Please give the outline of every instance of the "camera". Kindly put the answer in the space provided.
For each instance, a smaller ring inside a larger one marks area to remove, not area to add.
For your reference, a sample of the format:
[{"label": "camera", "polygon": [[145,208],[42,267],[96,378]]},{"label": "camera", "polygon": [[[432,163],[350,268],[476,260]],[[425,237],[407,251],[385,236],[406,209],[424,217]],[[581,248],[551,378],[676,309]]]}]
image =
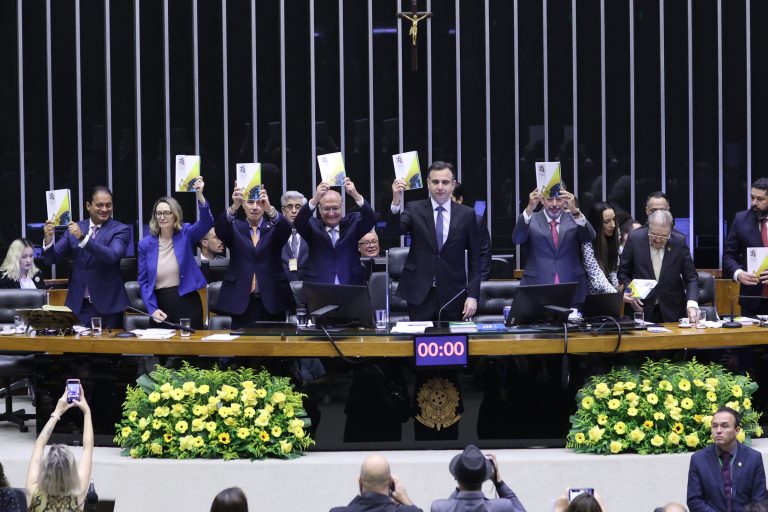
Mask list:
[{"label": "camera", "polygon": [[594,488],[569,488],[568,499],[570,503],[578,496],[582,494],[594,495]]}]

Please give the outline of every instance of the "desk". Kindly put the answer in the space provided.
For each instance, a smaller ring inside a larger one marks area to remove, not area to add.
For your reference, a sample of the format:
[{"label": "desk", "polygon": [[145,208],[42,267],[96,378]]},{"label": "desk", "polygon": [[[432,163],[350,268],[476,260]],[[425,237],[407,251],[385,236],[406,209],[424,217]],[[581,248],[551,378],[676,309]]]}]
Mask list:
[{"label": "desk", "polygon": [[[33,338],[21,336],[0,336],[0,351],[6,351],[56,354],[134,354],[277,357],[335,357],[339,355],[324,338],[293,335],[242,336],[234,341],[202,341],[202,338],[219,331],[198,331],[185,340],[178,336],[165,340],[139,340],[134,338],[82,337],[41,336]],[[667,325],[671,333],[649,333],[645,331],[634,331],[623,334],[619,352],[651,351],[681,349],[733,347],[768,344],[768,329],[752,326],[735,329],[710,329],[680,328],[675,325]],[[470,334],[469,356],[555,354],[563,353],[563,335],[489,333],[485,334]],[[336,334],[337,344],[344,355],[368,357],[413,357],[412,336],[361,334],[356,335],[348,334]],[[593,335],[571,330],[569,334],[569,353],[608,353],[613,351],[616,343],[616,334]]]}]

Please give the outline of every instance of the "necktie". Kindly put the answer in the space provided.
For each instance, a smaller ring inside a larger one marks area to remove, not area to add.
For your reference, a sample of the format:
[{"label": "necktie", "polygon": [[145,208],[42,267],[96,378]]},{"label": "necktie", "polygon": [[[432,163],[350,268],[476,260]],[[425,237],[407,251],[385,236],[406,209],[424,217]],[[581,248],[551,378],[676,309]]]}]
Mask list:
[{"label": "necktie", "polygon": [[297,258],[298,250],[298,236],[295,229],[292,232],[290,244],[290,248],[291,252],[293,258]]},{"label": "necktie", "polygon": [[435,209],[437,212],[435,228],[436,228],[436,235],[438,252],[440,252],[443,246],[444,241],[443,230],[443,223],[444,221],[443,212],[446,209],[441,205]]},{"label": "necktie", "polygon": [[[761,234],[762,242],[764,247],[768,247],[768,219],[763,219],[761,222]],[[768,284],[764,284],[763,287],[762,296],[768,297]]]},{"label": "necktie", "polygon": [[723,477],[724,490],[727,506],[727,512],[732,512],[732,486],[730,460],[732,454],[725,452],[721,454],[722,463],[721,466],[722,477]]},{"label": "necktie", "polygon": [[[252,226],[251,229],[252,230],[251,237],[254,248],[258,243],[260,238],[260,234],[258,226]],[[258,286],[255,272],[254,274],[252,280],[251,293],[258,293]]]},{"label": "necktie", "polygon": [[333,248],[336,244],[338,239],[338,231],[336,227],[329,229],[329,233],[331,241]]},{"label": "necktie", "polygon": [[[95,240],[96,236],[97,233],[100,228],[100,226],[94,225],[91,227],[90,238],[91,238]],[[86,283],[86,286],[84,295],[87,299],[88,298],[90,297],[90,293],[88,285]]]},{"label": "necktie", "polygon": [[[556,220],[550,220],[549,224],[551,229],[551,233],[555,249],[557,249],[559,242],[559,234],[557,230],[557,224],[558,224]],[[554,284],[559,284],[559,275],[555,271]]]}]

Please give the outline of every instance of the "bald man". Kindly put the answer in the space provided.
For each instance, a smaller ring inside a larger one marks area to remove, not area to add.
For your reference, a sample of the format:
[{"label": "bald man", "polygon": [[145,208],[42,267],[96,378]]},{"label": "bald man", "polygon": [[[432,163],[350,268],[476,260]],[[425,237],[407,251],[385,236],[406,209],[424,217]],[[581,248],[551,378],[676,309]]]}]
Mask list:
[{"label": "bald man", "polygon": [[388,460],[380,455],[369,455],[362,464],[360,475],[358,480],[360,492],[347,506],[331,508],[331,512],[423,512],[420,508],[415,506],[397,477],[391,474]]},{"label": "bald man", "polygon": [[[351,285],[366,285],[366,276],[359,260],[358,242],[363,236],[374,228],[376,221],[375,213],[369,204],[357,191],[353,182],[347,177],[344,183],[345,192],[353,199],[361,210],[342,216],[342,197],[325,182],[319,184],[314,195],[299,211],[294,221],[294,226],[309,248],[309,261],[303,277],[304,282]],[[320,218],[313,216],[315,209],[319,209]]]}]

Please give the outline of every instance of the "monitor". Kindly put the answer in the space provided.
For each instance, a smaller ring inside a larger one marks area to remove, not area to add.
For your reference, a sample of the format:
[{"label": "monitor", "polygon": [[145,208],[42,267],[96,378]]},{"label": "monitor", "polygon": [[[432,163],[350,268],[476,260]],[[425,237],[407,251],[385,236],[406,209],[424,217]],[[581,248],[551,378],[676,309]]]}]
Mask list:
[{"label": "monitor", "polygon": [[619,318],[623,316],[624,308],[623,292],[615,292],[611,293],[604,293],[592,295],[587,295],[582,309],[582,313],[585,318],[601,316],[609,316],[615,318]]},{"label": "monitor", "polygon": [[304,282],[302,287],[307,303],[307,308],[310,315],[316,323],[320,321],[326,326],[337,327],[350,326],[375,327],[368,286],[324,284]]},{"label": "monitor", "polygon": [[544,306],[554,306],[564,308],[570,308],[579,283],[572,282],[556,284],[519,286],[516,293],[507,318],[507,325],[525,325],[541,323],[550,323],[557,317],[557,313],[546,310]]}]

